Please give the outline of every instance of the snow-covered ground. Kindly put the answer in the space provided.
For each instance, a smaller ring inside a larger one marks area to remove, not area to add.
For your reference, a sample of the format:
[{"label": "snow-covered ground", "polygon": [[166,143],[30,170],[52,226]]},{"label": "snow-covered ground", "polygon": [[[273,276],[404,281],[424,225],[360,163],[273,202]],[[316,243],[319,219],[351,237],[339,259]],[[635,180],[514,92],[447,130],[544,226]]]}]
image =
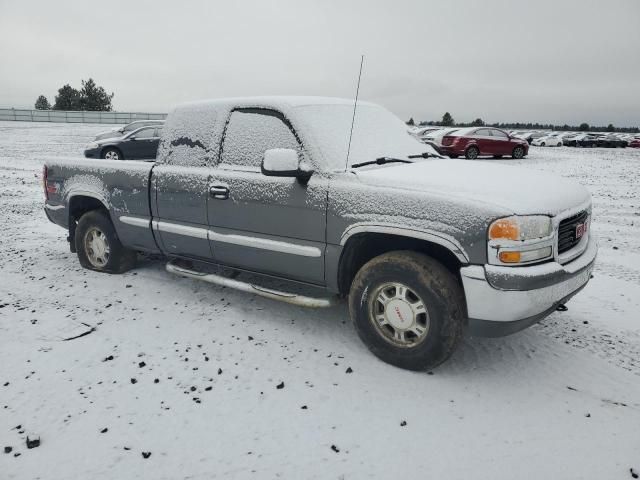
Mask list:
[{"label": "snow-covered ground", "polygon": [[[574,178],[586,185],[594,195],[593,231],[600,236],[601,252],[592,282],[568,306],[568,312],[555,313],[541,324],[513,336],[499,339],[468,338],[449,362],[431,373],[402,371],[378,361],[356,337],[344,305],[328,310],[308,310],[173,276],[165,272],[161,260],[142,260],[136,270],[117,277],[81,269],[65,240],[66,232],[45,220],[40,174],[44,155],[81,155],[84,144],[106,126],[0,122],[0,448],[11,447],[11,453],[0,453],[0,478],[87,479],[334,478],[625,479],[640,468],[640,150],[533,148],[525,161],[500,160],[505,164],[520,164]],[[26,435],[41,437],[41,446],[27,450]]]}]

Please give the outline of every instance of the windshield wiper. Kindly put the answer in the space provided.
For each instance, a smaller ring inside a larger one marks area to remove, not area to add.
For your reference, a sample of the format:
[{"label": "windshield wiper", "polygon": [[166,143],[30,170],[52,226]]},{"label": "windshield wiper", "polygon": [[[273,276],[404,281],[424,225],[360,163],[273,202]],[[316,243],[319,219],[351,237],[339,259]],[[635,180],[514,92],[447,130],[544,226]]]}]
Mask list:
[{"label": "windshield wiper", "polygon": [[444,158],[443,156],[429,152],[424,152],[424,153],[416,155],[409,155],[408,157],[409,159],[418,158]]},{"label": "windshield wiper", "polygon": [[389,163],[415,163],[410,160],[393,158],[391,157],[380,157],[374,160],[358,163],[351,165],[351,168],[356,168],[368,165],[372,165],[374,164],[381,165]]}]

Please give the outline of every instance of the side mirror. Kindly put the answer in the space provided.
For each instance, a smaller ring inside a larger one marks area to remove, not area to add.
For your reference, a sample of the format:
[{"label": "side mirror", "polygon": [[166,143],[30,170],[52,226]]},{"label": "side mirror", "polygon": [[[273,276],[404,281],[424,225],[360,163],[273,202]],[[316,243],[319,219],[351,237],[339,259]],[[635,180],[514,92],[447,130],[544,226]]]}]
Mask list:
[{"label": "side mirror", "polygon": [[307,182],[311,176],[313,172],[301,169],[301,162],[297,151],[292,149],[270,149],[265,151],[261,166],[262,174],[266,176],[287,177],[294,177],[303,182]]}]

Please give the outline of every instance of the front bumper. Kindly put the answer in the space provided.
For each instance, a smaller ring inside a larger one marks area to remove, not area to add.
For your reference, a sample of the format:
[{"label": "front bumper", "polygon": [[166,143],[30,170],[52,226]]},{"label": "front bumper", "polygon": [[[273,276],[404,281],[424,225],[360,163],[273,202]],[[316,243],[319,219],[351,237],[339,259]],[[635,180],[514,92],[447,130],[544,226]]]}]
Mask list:
[{"label": "front bumper", "polygon": [[532,266],[518,267],[484,266],[474,265],[461,268],[461,275],[465,293],[469,323],[469,331],[472,335],[485,336],[502,336],[517,332],[543,319],[581,290],[590,279],[597,253],[597,243],[594,237],[590,235],[586,250],[579,257],[563,265],[557,262],[551,262]]},{"label": "front bumper", "polygon": [[90,149],[85,149],[84,152],[84,156],[87,158],[100,158],[100,154],[101,148],[94,148]]}]

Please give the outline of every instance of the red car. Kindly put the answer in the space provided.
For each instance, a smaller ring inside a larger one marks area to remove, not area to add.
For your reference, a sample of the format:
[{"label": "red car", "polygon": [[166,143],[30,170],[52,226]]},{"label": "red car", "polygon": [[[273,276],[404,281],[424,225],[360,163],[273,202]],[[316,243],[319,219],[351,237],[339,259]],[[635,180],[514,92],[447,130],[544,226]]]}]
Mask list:
[{"label": "red car", "polygon": [[634,139],[629,142],[628,147],[636,148],[640,148],[640,139]]},{"label": "red car", "polygon": [[517,159],[523,158],[528,152],[529,145],[527,141],[520,138],[512,137],[502,130],[494,128],[482,127],[474,127],[459,130],[443,137],[441,147],[439,147],[440,152],[452,158],[456,158],[463,155],[468,159],[475,159],[481,156],[493,156],[493,158],[500,158],[503,156],[510,156]]}]

